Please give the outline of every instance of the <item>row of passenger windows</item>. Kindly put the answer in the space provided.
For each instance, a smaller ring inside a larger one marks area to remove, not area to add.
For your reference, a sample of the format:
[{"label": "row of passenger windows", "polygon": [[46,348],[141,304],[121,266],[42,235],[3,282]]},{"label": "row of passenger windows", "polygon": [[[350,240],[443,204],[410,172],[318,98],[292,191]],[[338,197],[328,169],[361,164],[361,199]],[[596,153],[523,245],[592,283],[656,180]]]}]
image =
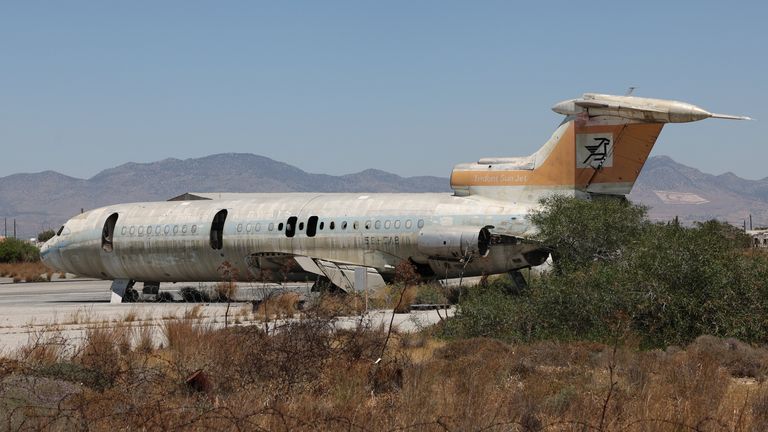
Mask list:
[{"label": "row of passenger windows", "polygon": [[142,226],[123,226],[121,230],[121,235],[136,235],[134,234],[143,235],[159,235],[162,233],[166,235],[177,234],[185,234],[189,233],[194,234],[198,231],[198,225],[185,225],[178,226],[180,225],[156,225],[153,227],[152,225]]},{"label": "row of passenger windows", "polygon": [[[408,219],[403,223],[399,220],[378,220],[374,221],[368,220],[363,225],[361,221],[352,221],[350,229],[359,230],[362,224],[365,230],[376,229],[399,229],[403,226],[407,229],[413,228],[413,220]],[[237,232],[259,232],[264,228],[261,223],[237,224]],[[286,223],[281,222],[276,224],[273,222],[265,226],[267,231],[283,231],[284,227],[288,231],[295,230],[290,221]],[[326,227],[330,230],[346,230],[350,228],[348,221],[341,221],[338,225],[336,221],[330,221]],[[325,222],[319,222],[317,229],[321,231],[325,230],[326,226]],[[298,222],[298,231],[303,231],[305,227],[305,222]],[[423,228],[424,224],[424,220],[418,220],[417,225],[418,228]]]},{"label": "row of passenger windows", "polygon": [[[195,234],[198,230],[198,224],[185,225],[167,225],[125,226],[121,227],[121,235],[140,235],[178,235]],[[351,221],[351,230],[360,230],[362,226],[365,230],[376,229],[400,229],[402,225],[406,229],[412,229],[414,220],[408,219],[401,223],[400,219],[390,220],[383,220]],[[236,228],[238,233],[245,231],[246,233],[259,232],[264,228],[268,231],[275,231],[282,232],[285,227],[286,232],[296,232],[290,222],[296,223],[294,216],[286,223],[281,222],[265,224],[257,223],[238,224]],[[350,228],[349,222],[345,220],[338,223],[330,220],[327,225],[328,230],[346,230]],[[323,221],[317,224],[317,229],[321,231],[325,230],[327,224]],[[416,223],[417,228],[423,228],[424,220],[420,218]],[[298,231],[303,231],[305,227],[304,221],[298,223]]]}]

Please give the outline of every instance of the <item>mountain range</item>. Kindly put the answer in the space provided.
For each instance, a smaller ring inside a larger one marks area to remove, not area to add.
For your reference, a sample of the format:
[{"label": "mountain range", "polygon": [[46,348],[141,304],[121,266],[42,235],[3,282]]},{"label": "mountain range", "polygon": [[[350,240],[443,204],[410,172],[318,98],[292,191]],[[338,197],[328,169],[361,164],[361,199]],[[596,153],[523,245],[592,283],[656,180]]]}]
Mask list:
[{"label": "mountain range", "polygon": [[[448,178],[424,176],[406,178],[383,171],[372,169],[341,176],[308,173],[291,165],[258,155],[228,153],[183,160],[172,158],[150,163],[128,163],[102,171],[89,179],[74,178],[52,171],[29,174],[16,174],[0,178],[0,218],[8,219],[8,235],[12,234],[12,220],[17,219],[17,237],[28,238],[47,228],[55,228],[82,209],[89,209],[121,202],[153,201],[164,200],[189,192],[451,192]],[[715,218],[739,225],[752,214],[754,226],[768,224],[768,178],[756,181],[743,179],[731,173],[712,175],[678,163],[666,156],[657,156],[648,160],[629,199],[650,207],[649,214],[653,220],[667,220],[677,217],[684,223]]]}]

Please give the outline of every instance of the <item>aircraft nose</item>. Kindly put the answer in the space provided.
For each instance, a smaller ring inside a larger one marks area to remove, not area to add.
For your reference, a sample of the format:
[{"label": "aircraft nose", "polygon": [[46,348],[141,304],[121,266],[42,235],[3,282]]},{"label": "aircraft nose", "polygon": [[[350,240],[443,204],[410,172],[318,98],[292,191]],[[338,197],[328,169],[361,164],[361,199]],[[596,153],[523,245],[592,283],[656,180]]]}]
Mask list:
[{"label": "aircraft nose", "polygon": [[54,270],[61,270],[60,265],[59,252],[55,245],[56,241],[54,237],[44,243],[40,248],[40,257],[43,263],[48,267]]}]

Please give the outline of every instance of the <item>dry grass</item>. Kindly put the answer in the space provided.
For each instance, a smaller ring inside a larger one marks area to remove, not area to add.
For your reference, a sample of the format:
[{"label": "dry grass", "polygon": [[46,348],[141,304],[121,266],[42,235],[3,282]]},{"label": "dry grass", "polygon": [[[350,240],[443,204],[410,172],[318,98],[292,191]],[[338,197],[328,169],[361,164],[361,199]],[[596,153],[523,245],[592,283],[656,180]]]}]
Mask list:
[{"label": "dry grass", "polygon": [[254,311],[255,316],[257,320],[270,320],[286,318],[292,318],[298,311],[298,306],[300,298],[298,294],[293,292],[286,292],[265,299],[257,304]]},{"label": "dry grass", "polygon": [[362,314],[365,310],[365,299],[363,295],[355,293],[350,293],[343,295],[339,295],[332,293],[324,293],[316,299],[307,308],[308,314],[324,318],[333,318],[341,316],[354,316]]},{"label": "dry grass", "polygon": [[137,321],[139,319],[137,310],[132,308],[124,315],[123,320],[125,322],[129,323]]},{"label": "dry grass", "polygon": [[[256,327],[236,327],[220,331],[193,319],[173,319],[163,322],[164,345],[157,347],[145,326],[133,329],[96,325],[88,330],[81,348],[75,351],[54,331],[39,335],[11,358],[0,361],[0,413],[10,430],[77,429],[85,425],[94,430],[350,430],[521,431],[544,430],[663,431],[765,430],[768,425],[768,349],[705,336],[683,349],[674,347],[663,351],[639,351],[630,344],[618,348],[586,342],[511,345],[487,338],[445,342],[423,334],[393,335],[384,351],[385,331],[363,327],[334,332],[331,319],[311,317],[289,323],[268,335]],[[36,380],[37,385],[20,390],[21,380]]]},{"label": "dry grass", "polygon": [[199,320],[203,318],[203,308],[201,304],[198,304],[190,308],[187,308],[184,312],[184,319],[189,320]]},{"label": "dry grass", "polygon": [[41,262],[26,262],[22,263],[4,263],[0,264],[0,277],[7,277],[12,278],[15,283],[22,282],[37,282],[50,281],[54,273]]},{"label": "dry grass", "polygon": [[134,348],[137,352],[144,354],[151,354],[155,349],[155,343],[153,337],[153,329],[152,325],[141,325],[132,328],[135,343]]},{"label": "dry grass", "polygon": [[417,291],[416,287],[411,286],[407,286],[403,288],[401,292],[395,296],[394,305],[393,307],[394,313],[409,313],[411,309],[411,305],[415,302]]},{"label": "dry grass", "polygon": [[213,289],[213,294],[211,297],[216,299],[218,301],[232,301],[236,298],[237,294],[238,288],[237,284],[233,281],[221,281],[216,284]]}]

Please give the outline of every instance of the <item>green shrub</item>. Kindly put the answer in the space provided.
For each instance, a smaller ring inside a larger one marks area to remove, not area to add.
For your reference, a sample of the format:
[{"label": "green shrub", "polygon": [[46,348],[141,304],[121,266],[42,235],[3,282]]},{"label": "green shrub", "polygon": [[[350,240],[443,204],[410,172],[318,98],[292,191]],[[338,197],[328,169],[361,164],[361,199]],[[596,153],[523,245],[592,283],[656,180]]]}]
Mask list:
[{"label": "green shrub", "polygon": [[39,249],[33,245],[21,240],[13,238],[6,238],[0,242],[0,263],[29,262],[35,262],[40,260]]},{"label": "green shrub", "polygon": [[43,231],[38,234],[37,239],[40,242],[45,242],[55,236],[55,232],[51,229],[50,229]]},{"label": "green shrub", "polygon": [[548,244],[556,245],[559,259],[553,270],[530,282],[529,288],[519,292],[508,278],[500,278],[485,287],[472,290],[462,299],[455,316],[444,328],[448,337],[491,337],[511,341],[528,341],[546,339],[573,340],[585,339],[610,343],[617,338],[630,334],[645,347],[664,347],[672,344],[684,345],[705,334],[721,337],[733,337],[750,342],[768,342],[768,270],[768,256],[746,249],[750,239],[737,229],[721,222],[711,221],[684,228],[677,223],[653,224],[646,220],[643,208],[619,201],[597,200],[590,202],[559,197],[545,201],[543,209],[533,217],[541,223],[539,238]]}]

